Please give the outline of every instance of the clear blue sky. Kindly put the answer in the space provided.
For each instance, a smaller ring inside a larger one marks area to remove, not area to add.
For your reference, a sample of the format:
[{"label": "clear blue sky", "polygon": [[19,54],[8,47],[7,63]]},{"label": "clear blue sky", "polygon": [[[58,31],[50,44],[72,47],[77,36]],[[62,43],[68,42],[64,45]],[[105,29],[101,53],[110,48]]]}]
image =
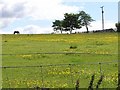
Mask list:
[{"label": "clear blue sky", "polygon": [[[105,24],[105,28],[115,28],[115,25],[114,25],[118,20],[118,4],[117,0],[114,0],[117,2],[93,2],[95,1],[89,2],[81,2],[78,0],[39,0],[12,0],[9,2],[7,2],[11,0],[2,0],[0,2],[0,7],[3,9],[0,9],[0,12],[2,12],[2,14],[0,17],[0,33],[6,33],[12,34],[14,30],[20,30],[20,32],[24,34],[29,33],[36,34],[45,33],[49,33],[53,32],[52,27],[52,22],[56,19],[62,19],[64,15],[65,12],[72,13],[76,13],[79,11],[83,10],[91,16],[95,21],[96,22],[91,23],[90,31],[91,30],[101,29],[101,6],[104,6],[104,12]],[[80,30],[86,30],[84,28]]]}]

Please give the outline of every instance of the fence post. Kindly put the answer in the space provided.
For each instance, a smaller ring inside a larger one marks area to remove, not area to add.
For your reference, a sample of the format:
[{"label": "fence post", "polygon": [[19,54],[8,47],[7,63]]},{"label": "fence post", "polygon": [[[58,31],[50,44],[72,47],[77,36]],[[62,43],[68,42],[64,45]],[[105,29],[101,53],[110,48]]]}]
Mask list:
[{"label": "fence post", "polygon": [[100,73],[102,76],[102,68],[101,64],[103,64],[99,62],[100,68]]},{"label": "fence post", "polygon": [[74,90],[79,90],[79,78],[76,82],[76,87],[75,85],[76,89]]},{"label": "fence post", "polygon": [[69,64],[70,69],[71,81],[73,85],[74,88],[73,80],[72,71],[71,64]]},{"label": "fence post", "polygon": [[42,77],[41,75],[42,79],[42,88],[44,88],[44,82],[43,75],[43,71],[42,66],[40,66],[41,68],[41,73]]}]

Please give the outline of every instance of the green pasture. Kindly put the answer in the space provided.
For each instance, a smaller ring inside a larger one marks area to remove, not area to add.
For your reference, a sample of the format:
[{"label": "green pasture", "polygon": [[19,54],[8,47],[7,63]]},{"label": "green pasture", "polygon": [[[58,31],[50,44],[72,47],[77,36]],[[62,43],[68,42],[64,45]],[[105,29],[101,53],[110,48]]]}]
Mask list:
[{"label": "green pasture", "polygon": [[[117,87],[118,65],[117,61],[118,59],[118,34],[116,33],[82,33],[80,34],[44,34],[32,34],[6,35],[2,35],[2,66],[5,67],[14,67],[21,66],[21,68],[3,68],[2,70],[3,82],[3,87],[6,88],[29,88],[40,87],[61,88],[66,88],[70,87],[71,88],[75,87],[76,81],[76,80],[80,79],[80,83],[79,87],[82,88],[88,88],[91,78],[92,75],[95,74],[94,87],[95,87],[102,74],[104,75],[104,78],[101,85],[100,84],[100,88],[115,88]],[[39,66],[37,67],[25,67],[27,66]],[[101,67],[99,63],[103,63],[101,65]]]}]

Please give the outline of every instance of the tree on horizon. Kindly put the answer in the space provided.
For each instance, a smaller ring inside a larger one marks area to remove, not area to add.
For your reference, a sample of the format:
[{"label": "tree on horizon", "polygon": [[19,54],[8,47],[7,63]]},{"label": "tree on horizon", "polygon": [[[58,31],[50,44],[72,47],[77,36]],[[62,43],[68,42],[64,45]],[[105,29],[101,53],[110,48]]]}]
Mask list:
[{"label": "tree on horizon", "polygon": [[60,31],[62,35],[63,27],[63,23],[62,25],[63,21],[61,20],[55,20],[53,23],[52,27],[55,27],[53,28],[54,30],[55,31],[60,30]]},{"label": "tree on horizon", "polygon": [[77,14],[72,13],[68,14],[70,13],[66,13],[64,14],[63,25],[64,29],[65,27],[64,31],[70,31],[70,35],[71,34],[73,30],[78,29],[82,28],[81,27],[81,25],[78,19],[79,17],[79,15]]},{"label": "tree on horizon", "polygon": [[91,24],[89,23],[96,20],[93,20],[91,16],[83,11],[80,11],[79,14],[79,19],[83,27],[84,26],[85,26],[87,31],[87,33],[89,33],[88,26],[89,25]]},{"label": "tree on horizon", "polygon": [[120,32],[120,22],[116,23],[115,25],[117,28],[117,32]]},{"label": "tree on horizon", "polygon": [[88,14],[83,11],[78,12],[80,13],[65,13],[64,15],[64,19],[62,20],[56,20],[54,21],[52,26],[54,30],[55,31],[56,31],[60,30],[62,35],[62,31],[70,31],[70,35],[71,34],[73,30],[82,28],[82,26],[85,26],[88,34],[89,30],[88,29],[88,25],[90,25],[90,22],[94,21],[89,14]]}]

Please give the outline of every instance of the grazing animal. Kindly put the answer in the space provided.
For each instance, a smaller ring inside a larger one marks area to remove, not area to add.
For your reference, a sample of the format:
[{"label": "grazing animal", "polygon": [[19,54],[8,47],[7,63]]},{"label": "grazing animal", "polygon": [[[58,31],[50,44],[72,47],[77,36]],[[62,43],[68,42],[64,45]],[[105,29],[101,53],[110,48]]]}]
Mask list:
[{"label": "grazing animal", "polygon": [[20,34],[20,32],[18,31],[14,31],[14,34]]}]

